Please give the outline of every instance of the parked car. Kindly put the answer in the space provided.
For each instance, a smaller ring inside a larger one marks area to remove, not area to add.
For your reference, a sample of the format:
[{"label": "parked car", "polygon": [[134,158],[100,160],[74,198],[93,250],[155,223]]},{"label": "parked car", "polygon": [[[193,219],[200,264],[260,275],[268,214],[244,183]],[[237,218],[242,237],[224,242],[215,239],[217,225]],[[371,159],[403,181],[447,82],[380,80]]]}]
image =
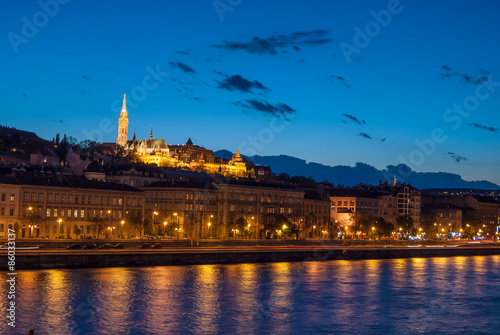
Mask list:
[{"label": "parked car", "polygon": [[143,249],[148,249],[152,247],[149,243],[144,243],[139,247]]},{"label": "parked car", "polygon": [[84,249],[96,249],[97,247],[95,243],[90,243],[92,244],[88,244],[84,246]]},{"label": "parked car", "polygon": [[101,249],[111,249],[112,247],[113,246],[109,243],[105,243],[105,244],[99,246],[98,248]]},{"label": "parked car", "polygon": [[66,249],[81,249],[81,245],[79,244],[72,244],[68,246],[67,245]]},{"label": "parked car", "polygon": [[122,243],[118,243],[111,246],[115,249],[124,249],[125,247],[126,246]]},{"label": "parked car", "polygon": [[161,249],[162,247],[160,243],[154,243],[152,247],[154,249]]}]

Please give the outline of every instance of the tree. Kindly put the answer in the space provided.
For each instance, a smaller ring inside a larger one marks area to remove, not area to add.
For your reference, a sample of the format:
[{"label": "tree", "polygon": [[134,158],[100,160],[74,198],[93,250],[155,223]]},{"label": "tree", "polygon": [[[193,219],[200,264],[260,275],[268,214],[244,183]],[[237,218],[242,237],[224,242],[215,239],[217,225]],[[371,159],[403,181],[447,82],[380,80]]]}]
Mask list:
[{"label": "tree", "polygon": [[92,226],[96,228],[97,232],[97,239],[99,239],[101,233],[104,229],[107,221],[104,217],[99,217],[97,216],[91,219],[90,218],[90,222],[94,224]]},{"label": "tree", "polygon": [[421,227],[422,229],[425,233],[428,239],[429,238],[434,235],[436,231],[436,226],[435,228],[434,224],[437,220],[437,216],[435,212],[431,210],[424,210],[426,211],[422,211],[421,220]]},{"label": "tree", "polygon": [[81,233],[81,229],[75,224],[73,227],[73,232],[76,236],[77,238]]},{"label": "tree", "polygon": [[358,231],[362,233],[367,234],[371,232],[371,228],[375,225],[375,219],[373,216],[366,214],[357,212],[353,215],[354,223],[353,228],[352,226],[353,231],[358,232]]},{"label": "tree", "polygon": [[154,235],[155,233],[155,227],[153,223],[153,219],[151,218],[148,218],[144,219],[144,234],[147,235]]},{"label": "tree", "polygon": [[403,229],[404,232],[408,234],[411,234],[413,227],[414,222],[411,216],[407,214],[403,215],[398,215],[396,218],[396,224]]},{"label": "tree", "polygon": [[376,222],[375,226],[378,234],[382,236],[390,237],[394,229],[394,225],[390,222],[385,220],[383,217],[379,217]]},{"label": "tree", "polygon": [[236,226],[238,230],[242,235],[247,236],[250,234],[250,227],[249,227],[247,222],[243,217],[239,217],[236,221]]},{"label": "tree", "polygon": [[14,225],[14,229],[16,236],[17,237],[22,228],[22,226],[19,221],[16,221]]}]

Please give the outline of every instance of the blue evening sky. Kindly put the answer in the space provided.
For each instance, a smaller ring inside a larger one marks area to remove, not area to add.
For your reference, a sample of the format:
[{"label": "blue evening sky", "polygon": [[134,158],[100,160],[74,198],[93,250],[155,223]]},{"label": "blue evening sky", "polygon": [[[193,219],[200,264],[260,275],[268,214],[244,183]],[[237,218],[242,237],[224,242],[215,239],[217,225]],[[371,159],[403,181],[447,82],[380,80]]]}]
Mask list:
[{"label": "blue evening sky", "polygon": [[[363,161],[378,168],[405,163],[417,171],[458,173],[468,180],[487,179],[500,185],[500,73],[499,2],[495,1],[295,1],[228,0],[166,1],[122,1],[43,0],[41,1],[0,1],[1,63],[0,106],[1,124],[35,132],[48,140],[58,133],[71,135],[79,140],[92,139],[107,142],[116,142],[118,120],[123,94],[128,95],[129,139],[135,131],[138,138],[148,137],[152,123],[156,138],[164,138],[168,144],[185,143],[189,137],[197,144],[214,150],[239,148],[243,154],[274,155],[285,154],[329,165],[352,165]],[[454,104],[466,107],[453,110]]]}]

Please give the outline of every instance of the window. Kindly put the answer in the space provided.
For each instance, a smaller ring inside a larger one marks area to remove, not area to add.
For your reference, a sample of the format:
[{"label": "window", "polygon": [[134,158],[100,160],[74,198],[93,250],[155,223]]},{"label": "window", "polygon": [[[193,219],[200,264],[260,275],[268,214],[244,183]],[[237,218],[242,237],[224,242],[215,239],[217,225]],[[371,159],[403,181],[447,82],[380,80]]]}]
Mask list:
[{"label": "window", "polygon": [[70,209],[68,209],[67,213],[67,217],[70,218],[71,218],[71,215],[72,213]]},{"label": "window", "polygon": [[284,214],[285,212],[285,208],[281,207],[280,210],[280,214]]},{"label": "window", "polygon": [[66,201],[66,196],[64,195],[62,195],[62,202],[65,203]]},{"label": "window", "polygon": [[55,194],[54,198],[54,202],[56,202],[56,204],[59,200],[59,195],[57,194]]},{"label": "window", "polygon": [[33,193],[31,193],[31,202],[35,202],[35,194]]},{"label": "window", "polygon": [[52,196],[53,195],[49,194],[47,196],[47,202],[51,202],[52,200]]},{"label": "window", "polygon": [[64,209],[61,209],[60,214],[61,217],[64,217],[65,212]]},{"label": "window", "polygon": [[338,201],[337,206],[342,206],[342,201]]},{"label": "window", "polygon": [[116,201],[117,199],[118,198],[114,197],[113,196],[112,205],[116,205]]},{"label": "window", "polygon": [[123,198],[119,198],[118,201],[118,205],[120,205],[120,207],[123,203]]},{"label": "window", "polygon": [[15,201],[15,196],[16,195],[12,194],[10,196],[10,201],[13,202]]},{"label": "window", "polygon": [[0,215],[5,215],[5,208],[0,208]]},{"label": "window", "polygon": [[75,196],[75,204],[78,204],[79,198],[78,196]]},{"label": "window", "polygon": [[4,224],[0,224],[0,232],[4,232]]},{"label": "window", "polygon": [[49,208],[47,208],[46,215],[47,218],[50,218],[51,214],[51,209]]},{"label": "window", "polygon": [[39,193],[38,196],[38,201],[39,203],[43,202],[43,198],[41,193]]},{"label": "window", "polygon": [[81,218],[85,218],[85,211],[86,210],[82,209],[80,211],[80,216]]},{"label": "window", "polygon": [[74,217],[77,218],[78,218],[78,211],[76,208],[74,211]]},{"label": "window", "polygon": [[10,216],[13,216],[14,214],[14,210],[12,207],[9,211]]},{"label": "window", "polygon": [[57,218],[58,214],[58,210],[56,207],[53,211],[54,218]]},{"label": "window", "polygon": [[57,234],[57,227],[55,224],[53,227],[53,234]]}]

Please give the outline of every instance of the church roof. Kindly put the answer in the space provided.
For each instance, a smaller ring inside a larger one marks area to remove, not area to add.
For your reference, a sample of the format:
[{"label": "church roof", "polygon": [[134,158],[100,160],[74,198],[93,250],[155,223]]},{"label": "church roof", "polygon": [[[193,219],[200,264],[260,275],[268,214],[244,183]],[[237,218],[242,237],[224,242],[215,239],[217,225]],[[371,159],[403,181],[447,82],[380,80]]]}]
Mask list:
[{"label": "church roof", "polygon": [[186,145],[191,146],[193,146],[193,143],[191,139],[189,137],[188,140],[186,144]]}]

